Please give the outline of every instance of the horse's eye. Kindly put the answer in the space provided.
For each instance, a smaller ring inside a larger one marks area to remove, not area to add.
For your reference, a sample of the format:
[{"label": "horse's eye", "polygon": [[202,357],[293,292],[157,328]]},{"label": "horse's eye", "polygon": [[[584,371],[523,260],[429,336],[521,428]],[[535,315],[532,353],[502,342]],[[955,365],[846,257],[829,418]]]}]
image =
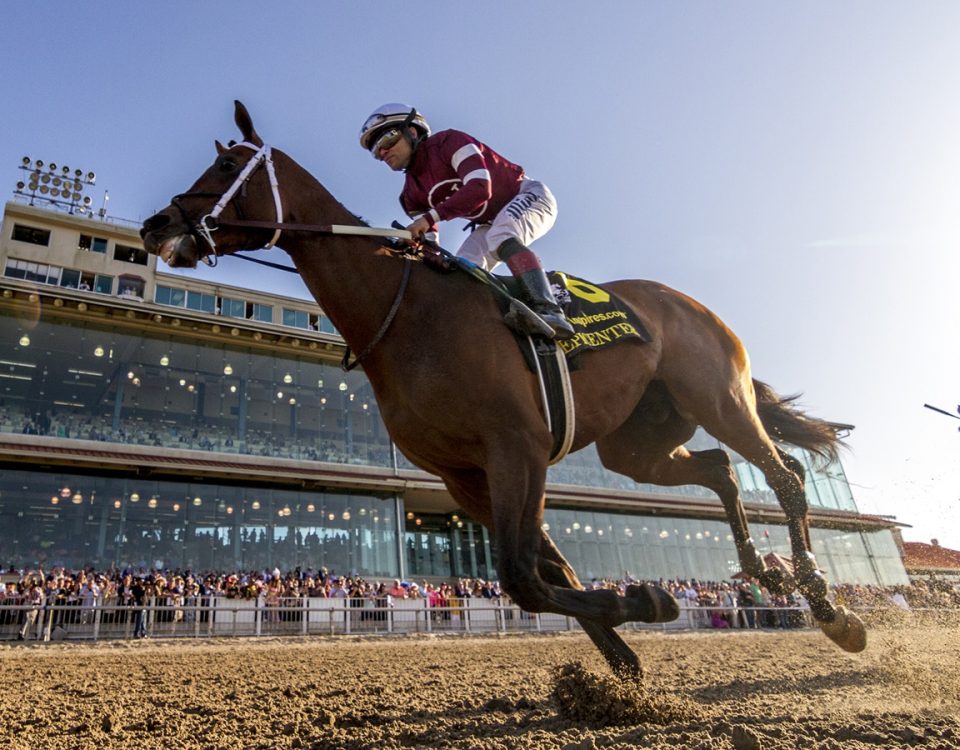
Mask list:
[{"label": "horse's eye", "polygon": [[221,172],[229,173],[236,171],[238,166],[236,161],[230,158],[223,157],[217,161],[219,161],[218,166]]}]

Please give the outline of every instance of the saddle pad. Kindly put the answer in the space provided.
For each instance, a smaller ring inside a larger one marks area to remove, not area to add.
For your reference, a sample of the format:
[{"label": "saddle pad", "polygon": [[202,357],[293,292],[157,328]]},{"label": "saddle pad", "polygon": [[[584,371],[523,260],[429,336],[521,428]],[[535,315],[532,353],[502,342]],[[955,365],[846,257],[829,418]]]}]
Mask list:
[{"label": "saddle pad", "polygon": [[608,291],[591,283],[562,272],[552,271],[547,274],[555,295],[576,332],[573,338],[557,342],[569,359],[582,351],[599,349],[623,340],[635,340],[648,343],[652,338],[642,322],[624,302]]}]

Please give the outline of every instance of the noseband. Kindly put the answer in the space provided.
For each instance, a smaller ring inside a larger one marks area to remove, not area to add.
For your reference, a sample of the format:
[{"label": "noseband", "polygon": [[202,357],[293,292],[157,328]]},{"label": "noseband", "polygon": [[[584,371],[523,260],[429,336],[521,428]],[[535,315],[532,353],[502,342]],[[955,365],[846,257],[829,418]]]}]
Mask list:
[{"label": "noseband", "polygon": [[[266,165],[267,174],[273,195],[276,212],[276,225],[272,239],[260,249],[269,249],[275,245],[282,231],[279,227],[283,220],[283,211],[278,182],[272,157],[272,148],[266,144],[259,147],[248,142],[243,142],[234,145],[249,148],[255,152],[233,183],[221,196],[211,211],[203,216],[193,227],[193,233],[205,241],[210,250],[199,259],[211,267],[216,266],[216,258],[222,255],[218,250],[213,235],[219,225],[219,216],[240,189],[245,187],[253,172],[262,164]],[[186,197],[215,197],[217,193],[207,192],[189,192],[176,195],[171,202],[180,212],[187,224],[191,225],[192,221],[179,201]]]}]

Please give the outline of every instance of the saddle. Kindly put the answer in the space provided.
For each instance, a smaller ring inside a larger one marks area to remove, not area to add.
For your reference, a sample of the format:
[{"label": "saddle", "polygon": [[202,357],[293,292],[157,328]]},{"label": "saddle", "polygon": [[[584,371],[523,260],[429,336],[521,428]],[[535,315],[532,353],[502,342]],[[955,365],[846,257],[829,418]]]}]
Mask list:
[{"label": "saddle", "polygon": [[547,272],[556,300],[576,330],[576,336],[566,340],[553,340],[553,329],[520,299],[521,284],[514,277],[495,275],[464,259],[453,255],[433,243],[422,243],[417,252],[422,262],[441,273],[464,272],[490,288],[507,326],[513,333],[527,366],[538,378],[547,425],[553,437],[550,465],[560,461],[569,451],[574,434],[575,410],[569,380],[569,369],[576,364],[575,357],[584,351],[601,348],[623,340],[652,341],[651,336],[636,314],[615,295],[591,283],[561,272]]}]

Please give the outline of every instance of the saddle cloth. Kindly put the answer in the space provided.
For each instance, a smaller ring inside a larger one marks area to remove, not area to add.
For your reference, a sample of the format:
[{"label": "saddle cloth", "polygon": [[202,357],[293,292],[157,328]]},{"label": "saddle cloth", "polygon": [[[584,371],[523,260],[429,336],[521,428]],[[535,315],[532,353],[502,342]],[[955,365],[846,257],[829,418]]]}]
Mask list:
[{"label": "saddle cloth", "polygon": [[622,300],[600,287],[566,273],[553,271],[547,274],[558,302],[576,331],[575,337],[557,342],[569,359],[584,351],[598,349],[620,341],[634,339],[645,343],[651,341],[651,336],[640,319]]},{"label": "saddle cloth", "polygon": [[[567,364],[582,352],[601,348],[625,340],[649,342],[651,337],[641,320],[616,296],[595,285],[562,272],[549,272],[548,277],[556,298],[576,331],[574,338],[556,341],[534,336],[522,336],[515,333],[528,366],[538,377],[546,420],[553,437],[553,443],[549,464],[555,464],[566,455],[572,444],[575,427],[575,406],[572,396]],[[518,286],[512,277],[499,277],[500,281],[516,296]]]}]

